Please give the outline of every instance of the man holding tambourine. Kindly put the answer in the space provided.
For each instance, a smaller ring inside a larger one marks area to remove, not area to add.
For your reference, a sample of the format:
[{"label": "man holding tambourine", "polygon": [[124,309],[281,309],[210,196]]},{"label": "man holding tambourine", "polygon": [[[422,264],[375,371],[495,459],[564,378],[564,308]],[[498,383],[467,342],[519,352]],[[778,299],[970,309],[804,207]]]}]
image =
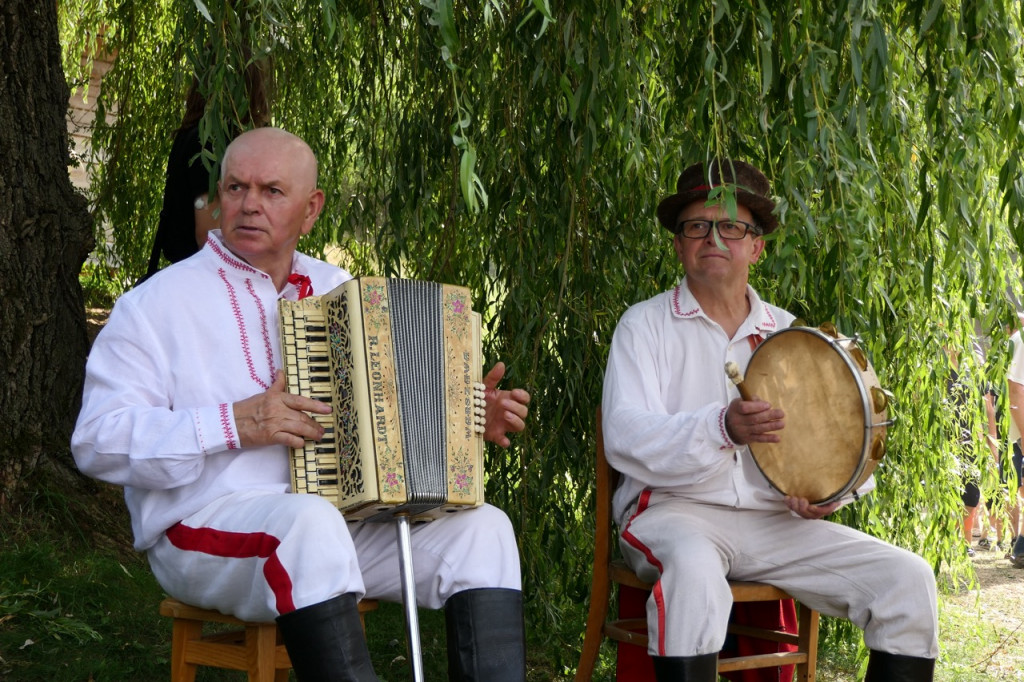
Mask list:
[{"label": "man holding tambourine", "polygon": [[[728,580],[760,581],[778,586],[809,607],[829,616],[847,618],[861,628],[871,653],[866,680],[931,680],[938,651],[935,582],[930,566],[917,555],[822,517],[871,488],[870,475],[838,499],[785,496],[768,481],[751,454],[750,444],[778,444],[790,416],[755,394],[744,399],[722,369],[728,362],[745,371],[757,346],[766,338],[789,327],[794,316],[761,300],[748,283],[749,269],[765,249],[763,235],[777,229],[768,181],[759,170],[741,161],[717,160],[688,167],[679,177],[676,193],[665,198],[658,207],[659,222],[674,235],[674,248],[687,273],[677,287],[631,307],[621,318],[614,334],[605,377],[603,400],[604,435],[608,460],[623,475],[613,501],[623,555],[641,579],[656,584],[647,605],[649,647],[658,680],[716,681],[717,654],[724,644],[731,603]],[[739,204],[729,211],[724,198],[731,193]],[[884,402],[865,411],[884,411]]]}]

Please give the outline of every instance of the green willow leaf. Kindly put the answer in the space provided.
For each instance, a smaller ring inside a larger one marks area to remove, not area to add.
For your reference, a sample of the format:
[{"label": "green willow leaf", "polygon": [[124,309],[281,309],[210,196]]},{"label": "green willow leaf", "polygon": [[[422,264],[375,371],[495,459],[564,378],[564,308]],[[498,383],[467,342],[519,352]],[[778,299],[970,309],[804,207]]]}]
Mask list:
[{"label": "green willow leaf", "polygon": [[719,24],[723,19],[729,15],[729,5],[727,0],[714,0],[713,5],[713,9],[712,24]]},{"label": "green willow leaf", "polygon": [[932,27],[935,23],[939,15],[944,9],[945,3],[941,0],[934,0],[919,29],[919,34],[922,38]]},{"label": "green willow leaf", "polygon": [[544,34],[549,26],[554,20],[549,4],[549,0],[532,0],[533,7],[542,17],[541,25],[534,38],[539,40]]},{"label": "green willow leaf", "polygon": [[213,19],[205,3],[201,0],[194,0],[194,3],[197,9],[202,15],[207,22],[213,23]]},{"label": "green willow leaf", "polygon": [[462,154],[460,162],[460,170],[459,175],[463,198],[471,212],[477,212],[478,206],[474,189],[476,157],[476,151],[472,144],[468,144]]}]

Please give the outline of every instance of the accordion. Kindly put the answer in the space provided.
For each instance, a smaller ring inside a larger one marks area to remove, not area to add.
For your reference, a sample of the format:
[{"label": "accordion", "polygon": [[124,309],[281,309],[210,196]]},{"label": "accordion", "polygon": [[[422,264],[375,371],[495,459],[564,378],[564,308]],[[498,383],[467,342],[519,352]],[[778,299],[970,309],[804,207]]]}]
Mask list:
[{"label": "accordion", "polygon": [[292,491],[316,494],[331,500],[349,521],[387,520],[400,513],[422,521],[483,503],[483,442],[484,388],[481,382],[480,315],[472,311],[468,288],[417,280],[369,277],[351,280],[325,294],[279,303],[282,351],[289,392],[330,403],[332,415],[311,415],[325,428],[322,440],[291,449]]}]

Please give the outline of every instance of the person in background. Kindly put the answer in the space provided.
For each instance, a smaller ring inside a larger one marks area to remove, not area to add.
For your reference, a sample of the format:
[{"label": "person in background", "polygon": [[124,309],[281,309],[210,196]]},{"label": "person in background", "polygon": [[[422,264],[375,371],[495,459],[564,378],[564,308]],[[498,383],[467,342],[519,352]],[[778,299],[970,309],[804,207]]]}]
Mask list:
[{"label": "person in background", "polygon": [[[1024,494],[1024,480],[1021,476],[1024,459],[1022,455],[1022,444],[1021,435],[1024,431],[1024,341],[1022,341],[1022,328],[1024,328],[1024,313],[1018,313],[1018,324],[1011,337],[1013,353],[1007,373],[1007,400],[1009,416],[1009,443],[1013,450],[1012,461],[1018,477],[1018,502]],[[1012,565],[1019,568],[1024,568],[1024,539],[1020,525],[1024,522],[1018,517],[1018,525],[1015,529],[1016,536],[1010,551],[1010,560]]]},{"label": "person in background", "polygon": [[[176,263],[196,253],[205,243],[208,232],[218,226],[219,218],[216,199],[209,196],[211,181],[210,173],[202,157],[204,149],[201,143],[199,125],[208,105],[197,80],[193,80],[186,101],[186,110],[181,124],[175,132],[167,163],[163,196],[157,229],[146,272],[141,281],[147,279],[160,269],[161,256],[171,263]],[[251,61],[245,71],[245,81],[248,98],[247,108],[240,113],[240,122],[244,128],[262,127],[270,123],[270,85],[269,64],[261,61]]]},{"label": "person in background", "polygon": [[[976,444],[982,440],[991,455],[995,466],[999,467],[999,457],[994,405],[994,394],[991,387],[984,388],[963,369],[960,354],[948,346],[945,351],[951,367],[947,385],[948,412],[952,415],[958,449],[956,457],[962,483],[961,498],[964,506],[961,524],[967,555],[973,559],[976,553],[972,545],[982,500],[981,488],[982,468],[988,465],[977,453]],[[971,412],[978,394],[981,393],[986,415],[984,438],[976,438],[972,426]],[[983,536],[984,530],[979,529],[979,537]],[[976,354],[980,354],[980,350],[975,349]]]},{"label": "person in background", "polygon": [[[1009,558],[1016,538],[1016,530],[1019,523],[1019,506],[1016,480],[1020,481],[1020,472],[1016,471],[1011,476],[1012,458],[1007,457],[1005,448],[1006,440],[1001,437],[1005,432],[1001,427],[1004,423],[1002,411],[996,407],[1000,402],[998,394],[993,388],[990,400],[985,402],[989,433],[990,445],[995,457],[999,484],[999,489],[996,495],[988,498],[979,515],[980,535],[977,546],[981,549],[999,551],[1006,548],[1005,558]],[[1009,536],[1008,542],[1003,542],[1007,532]],[[989,536],[990,532],[994,534],[994,542]],[[1000,499],[1004,503],[999,506]]]},{"label": "person in background", "polygon": [[[673,237],[673,246],[686,274],[675,288],[628,308],[615,328],[605,374],[602,405],[606,452],[610,465],[623,475],[612,502],[624,558],[641,579],[655,585],[646,606],[649,649],[658,681],[717,682],[717,656],[725,640],[731,604],[730,580],[760,581],[778,586],[809,607],[833,617],[847,618],[863,630],[870,652],[867,681],[931,681],[938,652],[936,586],[931,567],[920,556],[824,518],[842,502],[819,505],[776,493],[759,471],[746,444],[779,441],[786,422],[782,411],[755,397],[744,401],[723,369],[728,360],[745,370],[756,344],[795,319],[789,312],[764,302],[748,283],[750,269],[766,249],[764,236],[778,227],[768,181],[758,169],[742,161],[716,159],[687,167],[679,176],[675,193],[660,201],[656,215]],[[722,199],[729,192],[737,201],[732,209]],[[708,200],[713,191],[721,193],[719,200]]]},{"label": "person in background", "polygon": [[[331,502],[316,495],[291,494],[288,448],[323,438],[324,430],[309,414],[329,414],[330,405],[286,392],[279,336],[278,300],[325,293],[352,278],[347,271],[296,252],[297,241],[311,230],[324,204],[314,154],[300,137],[267,126],[243,133],[229,145],[223,159],[219,187],[221,223],[198,253],[161,271],[118,299],[88,358],[81,412],[71,441],[77,466],[86,474],[124,487],[137,549],[146,553],[155,577],[168,594],[187,603],[259,622],[276,620],[299,682],[375,681],[357,606],[362,597],[401,602],[402,592],[396,532],[392,523],[348,523]],[[445,608],[450,679],[459,681],[522,682],[525,678],[525,644],[519,554],[512,526],[504,512],[487,504],[411,528],[417,599],[422,607]],[[498,389],[505,367],[499,362],[486,376],[485,439],[507,448],[508,433],[523,430],[530,397],[527,391]]]}]

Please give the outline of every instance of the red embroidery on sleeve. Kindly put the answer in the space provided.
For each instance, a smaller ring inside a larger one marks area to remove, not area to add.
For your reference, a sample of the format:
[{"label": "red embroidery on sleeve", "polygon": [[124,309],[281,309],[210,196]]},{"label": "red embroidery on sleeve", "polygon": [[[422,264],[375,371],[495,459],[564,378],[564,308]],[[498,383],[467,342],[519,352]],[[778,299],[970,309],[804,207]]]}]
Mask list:
[{"label": "red embroidery on sleeve", "polygon": [[238,444],[233,437],[232,433],[229,406],[227,403],[222,403],[219,407],[221,425],[227,445],[229,450],[238,449]]},{"label": "red embroidery on sleeve", "polygon": [[726,445],[721,449],[734,449],[738,447],[731,439],[728,434],[726,427],[725,419],[728,408],[727,406],[719,412],[718,421],[718,426],[720,430],[720,434]]}]

